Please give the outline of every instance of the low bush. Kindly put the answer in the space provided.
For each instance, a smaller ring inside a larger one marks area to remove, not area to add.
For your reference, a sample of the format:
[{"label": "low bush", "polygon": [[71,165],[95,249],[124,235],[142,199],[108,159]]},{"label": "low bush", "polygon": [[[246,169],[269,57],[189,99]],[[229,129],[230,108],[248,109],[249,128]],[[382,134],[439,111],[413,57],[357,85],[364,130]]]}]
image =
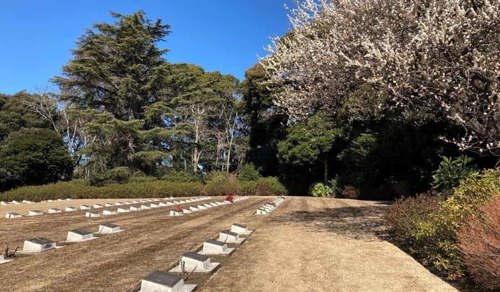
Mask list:
[{"label": "low bush", "polygon": [[284,185],[275,177],[262,177],[256,180],[256,187],[255,194],[258,195],[286,195],[287,191]]},{"label": "low bush", "polygon": [[257,186],[257,182],[255,181],[241,181],[239,182],[240,190],[240,195],[255,195],[256,193]]},{"label": "low bush", "polygon": [[394,205],[388,215],[388,221],[391,226],[391,230],[397,243],[434,272],[450,280],[462,280],[466,274],[462,253],[457,243],[457,232],[469,218],[473,218],[487,201],[500,194],[500,170],[487,170],[480,174],[474,174],[461,181],[460,185],[453,190],[453,194],[445,200],[437,203],[430,198],[420,198],[408,199]]},{"label": "low bush", "polygon": [[184,171],[169,171],[167,174],[162,177],[163,180],[171,182],[199,182],[199,178],[194,175],[191,173]]},{"label": "low bush", "polygon": [[455,187],[459,185],[460,181],[464,179],[470,175],[474,171],[469,165],[472,161],[472,159],[466,156],[460,156],[454,159],[446,157],[443,157],[441,161],[437,170],[433,172],[433,182],[432,184],[434,189],[444,192],[449,192]]},{"label": "low bush", "polygon": [[500,291],[500,197],[495,197],[492,201],[484,205],[478,215],[470,218],[460,229],[458,233],[458,245],[464,256],[464,262],[467,270],[478,287],[488,290]]},{"label": "low bush", "polygon": [[360,191],[356,187],[348,185],[344,187],[344,189],[341,194],[343,198],[354,199],[358,199],[360,195]]},{"label": "low bush", "polygon": [[213,172],[208,175],[208,179],[207,183],[204,188],[204,192],[208,195],[221,195],[240,194],[240,188],[238,180],[233,174],[229,174],[225,172]]},{"label": "low bush", "polygon": [[408,250],[414,255],[419,250],[423,248],[423,247],[417,245],[421,243],[414,240],[414,236],[418,230],[418,226],[423,222],[426,222],[430,220],[432,214],[439,210],[439,203],[443,200],[438,197],[428,194],[420,194],[416,196],[404,199],[400,199],[394,202],[392,206],[385,215],[386,222],[390,228],[391,237],[397,245],[405,247]]},{"label": "low bush", "polygon": [[123,184],[110,184],[103,186],[91,186],[86,184],[81,180],[74,180],[69,182],[63,182],[38,186],[26,186],[11,190],[1,195],[1,200],[27,200],[38,201],[50,199],[69,198],[121,198],[152,197],[175,196],[197,196],[203,194],[203,185],[200,183],[188,183],[168,182],[159,180],[143,182],[131,182]]},{"label": "low bush", "polygon": [[258,171],[252,163],[244,164],[238,175],[238,179],[241,181],[255,181],[259,178],[261,177],[261,176]]},{"label": "low bush", "polygon": [[312,196],[317,197],[329,197],[333,195],[333,189],[327,185],[325,185],[322,183],[315,183],[312,187],[310,192]]}]

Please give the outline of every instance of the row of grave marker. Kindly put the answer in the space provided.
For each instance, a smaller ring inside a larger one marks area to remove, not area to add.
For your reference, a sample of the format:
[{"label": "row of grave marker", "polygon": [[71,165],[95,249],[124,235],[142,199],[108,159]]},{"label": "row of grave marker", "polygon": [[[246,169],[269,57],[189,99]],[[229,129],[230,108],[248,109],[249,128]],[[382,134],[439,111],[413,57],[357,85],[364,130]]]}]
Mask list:
[{"label": "row of grave marker", "polygon": [[248,199],[248,197],[237,197],[231,200],[217,201],[216,201],[209,203],[201,204],[197,206],[191,206],[188,208],[180,208],[177,210],[171,210],[169,214],[169,215],[174,217],[179,216],[181,216],[195,212],[206,210],[211,208],[229,204]]},{"label": "row of grave marker", "polygon": [[[68,231],[67,236],[65,243],[71,243],[82,242],[99,238],[94,236],[96,234],[108,234],[117,233],[123,231],[120,226],[110,223],[104,223],[99,225],[99,229],[96,233],[84,230],[76,229]],[[24,241],[23,249],[17,253],[22,254],[31,254],[38,253],[54,249],[62,248],[62,246],[57,246],[57,243],[53,241],[46,238],[39,237],[30,239]],[[8,251],[6,251],[4,255],[0,255],[0,264],[6,263],[12,261],[13,259],[6,257]]]},{"label": "row of grave marker", "polygon": [[271,213],[275,209],[284,202],[285,198],[284,196],[281,196],[270,202],[266,203],[257,209],[255,214],[258,215],[267,215]]},{"label": "row of grave marker", "polygon": [[[189,203],[203,201],[211,198],[206,196],[204,197],[200,197],[177,201],[177,200],[170,202],[171,201],[165,202],[161,202],[155,201],[149,204],[149,206],[145,204],[138,206],[123,207],[119,207],[115,210],[105,209],[102,212],[102,214],[97,211],[87,211],[85,214],[86,217],[93,218],[103,216],[108,216],[131,212],[135,212],[157,208],[172,206]],[[94,205],[94,209],[105,208],[102,205],[98,206]],[[132,204],[137,204],[142,202],[133,201]]]},{"label": "row of grave marker", "polygon": [[[206,196],[177,201],[169,202],[160,202],[160,199],[150,199],[136,200],[128,202],[119,202],[102,204],[86,205],[80,205],[79,210],[83,210],[100,209],[105,207],[116,206],[123,206],[136,204],[147,203],[151,202],[150,206],[142,205],[139,207],[132,206],[129,208],[122,207],[117,209],[116,213],[124,213],[128,211],[138,211],[152,208],[160,206],[169,206],[197,201],[206,200],[210,198]],[[38,216],[46,214],[55,214],[63,212],[60,208],[49,208],[46,213],[40,210],[30,210],[26,216]],[[24,217],[20,214],[15,212],[8,212],[5,214],[5,218],[10,219],[14,219]],[[72,212],[79,211],[76,207],[69,206],[64,209],[64,213],[65,212]],[[103,210],[103,215],[113,215],[114,213],[110,211]],[[99,213],[95,212],[98,216],[94,214],[90,214],[86,217],[99,217]],[[175,199],[172,197],[170,198],[165,198],[162,200],[168,200]]]},{"label": "row of grave marker", "polygon": [[[41,252],[52,249],[59,248],[56,243],[48,239],[44,238],[32,238],[24,241],[23,250],[19,251],[20,254],[29,254]],[[96,239],[93,232],[82,230],[76,229],[68,231],[66,243],[80,242],[89,240]],[[106,223],[99,225],[99,230],[95,233],[102,234],[109,234],[124,231],[117,225],[109,223]],[[181,204],[188,202],[198,201],[201,200],[208,199],[211,197],[201,197],[194,199],[189,199],[185,201],[172,202],[172,203]],[[5,258],[5,254],[0,256],[0,264],[5,263],[12,261],[13,259]],[[230,204],[232,202],[226,201],[217,201],[211,203],[215,203],[215,206]],[[232,201],[235,202],[243,200],[248,199],[248,197],[237,197]]]},{"label": "row of grave marker", "polygon": [[212,262],[208,255],[230,255],[236,248],[229,248],[227,244],[230,243],[239,245],[245,241],[247,237],[243,238],[239,235],[249,236],[252,232],[245,225],[236,223],[232,225],[230,230],[225,230],[219,233],[218,240],[208,240],[204,241],[202,249],[197,252],[188,251],[183,254],[178,265],[166,272],[158,271],[153,272],[141,280],[140,292],[176,292],[180,291],[187,292],[193,291],[197,285],[185,283],[183,278],[176,275],[175,273],[211,273],[221,264],[216,262]]},{"label": "row of grave marker", "polygon": [[14,200],[8,202],[4,201],[0,201],[0,205],[4,206],[7,205],[12,204],[10,205],[28,204],[32,204],[46,202],[66,201],[68,201],[72,200],[71,198],[67,198],[67,199],[48,200],[44,200],[39,202],[30,201],[28,200],[24,200],[20,201]]}]

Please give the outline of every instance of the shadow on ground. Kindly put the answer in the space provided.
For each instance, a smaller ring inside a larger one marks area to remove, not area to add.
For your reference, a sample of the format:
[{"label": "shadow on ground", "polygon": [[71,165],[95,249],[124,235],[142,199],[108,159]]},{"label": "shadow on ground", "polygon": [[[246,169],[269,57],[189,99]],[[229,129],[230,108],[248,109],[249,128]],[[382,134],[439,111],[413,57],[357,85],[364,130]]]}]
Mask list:
[{"label": "shadow on ground", "polygon": [[333,232],[345,236],[356,239],[370,240],[387,239],[385,222],[383,217],[390,205],[386,203],[378,203],[368,206],[342,206],[335,208],[326,208],[315,211],[295,211],[272,218],[272,222],[278,222],[282,224],[295,224],[299,223],[315,231]]}]

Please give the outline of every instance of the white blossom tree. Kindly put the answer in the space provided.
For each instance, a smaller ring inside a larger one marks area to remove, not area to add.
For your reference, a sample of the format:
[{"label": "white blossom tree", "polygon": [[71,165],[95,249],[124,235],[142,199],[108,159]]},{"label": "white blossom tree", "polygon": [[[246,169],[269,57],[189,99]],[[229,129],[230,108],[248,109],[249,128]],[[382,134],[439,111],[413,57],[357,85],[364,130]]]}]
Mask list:
[{"label": "white blossom tree", "polygon": [[419,111],[443,117],[465,129],[461,139],[451,141],[461,148],[500,155],[500,107],[498,96],[500,77],[500,0],[336,0],[303,0],[291,11],[290,18],[292,29],[285,37],[274,39],[269,49],[269,56],[263,59],[262,63],[272,83],[281,83],[283,89],[274,96],[276,104],[287,110],[292,118],[304,118],[311,114],[319,107],[327,108],[334,112],[353,90],[367,84],[383,89],[387,94],[387,99],[379,104],[379,108],[387,107],[406,115]]}]

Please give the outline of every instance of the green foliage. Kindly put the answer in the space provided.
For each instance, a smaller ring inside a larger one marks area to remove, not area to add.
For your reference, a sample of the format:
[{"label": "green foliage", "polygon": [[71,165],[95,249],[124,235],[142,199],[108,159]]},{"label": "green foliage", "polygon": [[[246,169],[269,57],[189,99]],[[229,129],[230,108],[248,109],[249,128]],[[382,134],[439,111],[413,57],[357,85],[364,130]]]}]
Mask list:
[{"label": "green foliage", "polygon": [[473,171],[469,165],[472,161],[472,159],[466,156],[460,156],[454,159],[446,157],[443,157],[441,161],[437,170],[433,172],[432,176],[433,180],[432,185],[434,189],[444,192],[449,192],[455,187],[459,185],[460,181],[469,176]]},{"label": "green foliage", "polygon": [[246,163],[248,164],[244,164],[238,175],[238,179],[241,181],[254,181],[261,177],[260,173],[258,171],[253,163]]},{"label": "green foliage", "polygon": [[342,134],[341,130],[334,127],[331,120],[321,113],[318,113],[308,119],[305,123],[301,123],[293,126],[288,129],[288,133],[286,138],[278,143],[278,151],[280,159],[287,163],[298,165],[311,165],[320,162],[324,169],[324,183],[326,183],[328,178],[328,155],[334,143]]},{"label": "green foliage", "polygon": [[466,271],[463,262],[462,254],[457,244],[457,232],[469,218],[477,215],[481,207],[492,198],[500,195],[500,170],[491,169],[478,174],[473,174],[461,181],[460,185],[453,190],[453,195],[436,205],[431,200],[415,201],[404,201],[392,208],[400,208],[404,211],[393,211],[391,222],[392,230],[396,235],[397,242],[405,249],[436,273],[451,280],[463,279]]},{"label": "green foliage", "polygon": [[111,14],[117,21],[113,24],[101,23],[95,24],[93,30],[88,30],[78,41],[77,48],[73,50],[74,58],[63,67],[64,77],[55,77],[54,82],[59,85],[63,98],[79,105],[84,108],[103,108],[119,119],[136,119],[144,117],[144,107],[158,100],[164,85],[163,76],[167,70],[167,63],[161,56],[168,51],[159,49],[156,44],[169,34],[169,25],[164,24],[159,20],[153,22],[145,17],[145,12],[139,11],[129,15]]},{"label": "green foliage", "polygon": [[161,180],[148,181],[144,182],[132,182],[121,184],[110,184],[103,186],[90,186],[81,180],[76,180],[72,181],[38,186],[26,186],[11,190],[2,194],[2,200],[23,200],[23,199],[35,201],[64,198],[135,198],[154,197],[177,196],[197,196],[202,195],[203,187],[202,183],[193,183],[169,182]]},{"label": "green foliage", "polygon": [[330,197],[335,194],[334,193],[332,188],[322,183],[315,183],[311,189],[311,192],[312,196],[317,197]]},{"label": "green foliage", "polygon": [[163,180],[171,182],[198,182],[201,180],[200,179],[191,173],[183,171],[176,171],[172,170],[174,171],[169,171],[167,174],[162,177],[162,181]]},{"label": "green foliage", "polygon": [[255,181],[250,181],[246,180],[248,181],[240,181],[239,184],[239,191],[240,195],[250,196],[251,195],[255,195],[257,190],[257,182]]},{"label": "green foliage", "polygon": [[283,184],[275,177],[262,177],[257,179],[256,184],[256,189],[255,194],[258,195],[285,195],[287,194],[287,190]]},{"label": "green foliage", "polygon": [[240,193],[240,187],[239,183],[237,179],[234,175],[223,172],[213,172],[208,175],[208,180],[205,186],[204,190],[207,195],[234,195]]},{"label": "green foliage", "polygon": [[0,146],[0,185],[3,190],[13,187],[28,184],[41,184],[70,179],[72,175],[73,169],[72,160],[65,148],[61,138],[57,133],[48,129],[34,128],[24,128],[16,132],[11,133]]}]

